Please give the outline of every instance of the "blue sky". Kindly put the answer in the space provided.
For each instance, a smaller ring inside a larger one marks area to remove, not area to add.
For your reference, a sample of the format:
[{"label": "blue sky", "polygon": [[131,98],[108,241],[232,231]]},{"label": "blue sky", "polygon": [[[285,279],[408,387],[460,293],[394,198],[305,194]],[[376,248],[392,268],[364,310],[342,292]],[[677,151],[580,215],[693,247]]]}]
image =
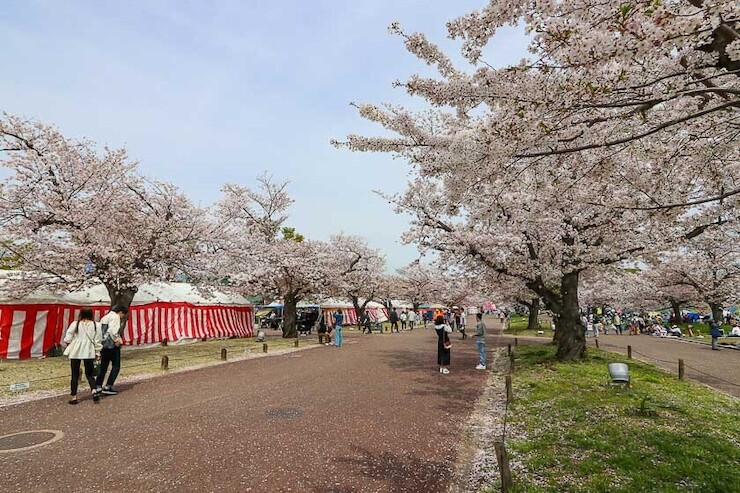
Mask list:
[{"label": "blue sky", "polygon": [[[67,136],[85,137],[114,146],[126,146],[145,174],[175,183],[203,206],[216,201],[224,181],[249,185],[265,169],[277,178],[291,180],[290,190],[295,199],[289,223],[310,238],[325,239],[337,232],[362,235],[387,254],[390,269],[399,267],[418,257],[414,246],[401,246],[399,237],[406,227],[406,219],[395,215],[390,206],[371,191],[397,192],[403,189],[409,171],[405,164],[386,155],[358,154],[333,148],[328,141],[353,133],[376,134],[380,130],[360,119],[348,103],[354,101],[408,103],[418,105],[390,83],[429,69],[405,51],[401,40],[387,33],[388,24],[398,20],[406,31],[423,31],[437,42],[454,50],[457,45],[446,40],[445,22],[485,4],[485,0],[347,0],[143,1],[111,2],[50,0],[46,1],[5,0],[0,13],[0,54],[4,65],[0,81],[0,110],[56,124]],[[525,38],[519,29],[508,29],[498,36],[487,60],[496,65],[516,62],[525,55]]]}]

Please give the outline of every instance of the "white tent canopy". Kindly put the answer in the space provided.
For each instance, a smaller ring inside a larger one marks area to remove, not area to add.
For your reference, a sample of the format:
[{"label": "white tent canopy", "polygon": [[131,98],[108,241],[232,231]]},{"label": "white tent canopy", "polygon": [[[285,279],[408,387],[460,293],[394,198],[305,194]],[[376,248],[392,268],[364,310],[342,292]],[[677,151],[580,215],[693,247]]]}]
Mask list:
[{"label": "white tent canopy", "polygon": [[[248,306],[252,304],[241,295],[213,290],[200,292],[196,287],[188,283],[168,282],[155,282],[140,285],[131,305],[141,305],[159,302],[183,302],[198,305],[239,305]],[[110,298],[104,284],[98,284],[79,291],[58,293],[45,288],[40,288],[21,299],[16,299],[6,287],[8,278],[22,273],[9,271],[0,274],[0,302],[9,301],[33,304],[58,303],[77,305],[91,305],[110,304]]]}]

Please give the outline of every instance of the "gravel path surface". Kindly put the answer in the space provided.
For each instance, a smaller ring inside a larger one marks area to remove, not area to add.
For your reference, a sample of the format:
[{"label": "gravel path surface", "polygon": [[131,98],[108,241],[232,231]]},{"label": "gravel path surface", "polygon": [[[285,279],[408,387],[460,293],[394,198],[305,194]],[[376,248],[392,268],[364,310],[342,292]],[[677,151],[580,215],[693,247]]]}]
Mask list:
[{"label": "gravel path surface", "polygon": [[[312,492],[389,491],[428,492],[445,491],[453,477],[453,469],[464,422],[482,390],[488,373],[476,370],[475,338],[453,338],[451,375],[439,375],[436,365],[436,336],[432,329],[417,328],[412,332],[391,335],[347,333],[344,348],[320,347],[279,357],[243,361],[126,385],[118,396],[104,398],[98,406],[84,393],[78,406],[70,406],[61,397],[22,404],[0,410],[0,436],[26,430],[61,430],[65,435],[53,444],[24,452],[0,454],[0,492],[81,491],[191,491]],[[493,348],[495,338],[491,335],[488,348]]]},{"label": "gravel path surface", "polygon": [[[729,349],[722,349],[718,351],[711,351],[711,346],[666,338],[653,337],[645,335],[632,336],[604,335],[599,337],[600,348],[626,354],[628,344],[633,347],[633,357],[666,369],[677,374],[678,370],[678,358],[683,359],[685,364],[685,374],[687,378],[701,382],[740,398],[740,351]],[[589,338],[588,343],[591,347],[594,343],[593,338]]]}]

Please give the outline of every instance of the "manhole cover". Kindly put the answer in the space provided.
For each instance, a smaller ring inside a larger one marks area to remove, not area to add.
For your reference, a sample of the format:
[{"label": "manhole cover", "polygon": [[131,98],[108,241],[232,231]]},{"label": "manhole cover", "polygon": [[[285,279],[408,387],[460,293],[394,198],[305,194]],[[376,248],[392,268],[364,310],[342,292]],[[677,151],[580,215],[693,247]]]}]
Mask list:
[{"label": "manhole cover", "polygon": [[51,430],[34,430],[21,432],[0,436],[0,453],[18,452],[35,448],[50,444],[62,438],[63,434],[61,431]]},{"label": "manhole cover", "polygon": [[302,415],[302,411],[297,408],[274,408],[266,411],[265,416],[272,419],[294,419],[299,417]]}]

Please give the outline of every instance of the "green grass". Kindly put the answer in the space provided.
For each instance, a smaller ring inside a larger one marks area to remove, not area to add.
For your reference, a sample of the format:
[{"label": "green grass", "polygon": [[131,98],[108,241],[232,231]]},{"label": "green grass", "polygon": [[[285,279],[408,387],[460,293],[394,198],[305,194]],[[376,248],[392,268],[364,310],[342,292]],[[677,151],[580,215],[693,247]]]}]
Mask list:
[{"label": "green grass", "polygon": [[[262,344],[253,338],[244,339],[212,340],[182,345],[159,346],[146,349],[123,350],[122,354],[121,377],[126,377],[145,374],[161,374],[160,364],[162,355],[168,355],[170,371],[210,363],[219,364],[221,348],[227,348],[227,358],[231,359],[249,352],[257,354],[262,352]],[[60,390],[69,388],[69,359],[63,356],[53,358],[3,361],[0,365],[0,398],[19,394],[9,390],[10,384],[20,382],[31,382],[30,387],[26,392],[42,390]],[[294,339],[284,339],[280,337],[268,337],[268,351],[294,347]],[[317,335],[299,339],[301,346],[318,344]]]},{"label": "green grass", "polygon": [[528,329],[528,317],[524,316],[512,315],[510,318],[507,329],[505,332],[506,334],[526,336],[545,337],[552,337],[552,332],[549,323],[540,323],[540,328],[544,333],[544,335],[537,336],[537,330]]},{"label": "green grass", "polygon": [[[564,364],[554,360],[554,346],[538,346],[517,347],[513,380],[515,401],[510,406],[509,424],[516,438],[508,438],[507,445],[514,468],[514,480],[517,492],[689,492],[716,493],[740,490],[740,476],[737,459],[740,445],[740,401],[689,381],[679,382],[676,377],[651,366],[616,354],[590,349],[585,362]],[[632,385],[630,389],[607,385],[607,367],[608,362],[629,363]]]}]

